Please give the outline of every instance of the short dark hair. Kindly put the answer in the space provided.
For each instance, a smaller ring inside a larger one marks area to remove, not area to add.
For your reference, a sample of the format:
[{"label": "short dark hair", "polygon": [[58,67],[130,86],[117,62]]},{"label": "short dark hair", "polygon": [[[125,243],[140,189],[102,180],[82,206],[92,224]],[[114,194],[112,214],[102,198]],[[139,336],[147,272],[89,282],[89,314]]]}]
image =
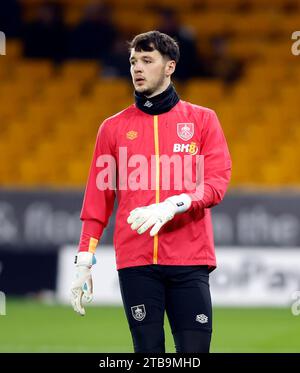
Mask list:
[{"label": "short dark hair", "polygon": [[129,46],[129,50],[134,49],[137,51],[151,51],[156,50],[160,52],[162,56],[166,57],[171,60],[173,60],[177,63],[179,61],[180,55],[179,47],[177,41],[168,35],[155,30],[136,35],[128,44]]}]

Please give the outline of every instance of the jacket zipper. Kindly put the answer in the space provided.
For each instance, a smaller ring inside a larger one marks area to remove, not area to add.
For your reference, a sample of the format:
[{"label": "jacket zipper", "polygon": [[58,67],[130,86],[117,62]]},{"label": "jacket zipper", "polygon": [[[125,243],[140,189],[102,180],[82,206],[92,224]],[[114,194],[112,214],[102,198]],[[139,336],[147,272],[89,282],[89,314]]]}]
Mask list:
[{"label": "jacket zipper", "polygon": [[[158,125],[158,115],[154,115],[154,135],[155,155],[155,173],[156,171],[155,178],[156,183],[155,194],[155,203],[159,203],[160,201],[160,188],[159,184],[160,178],[160,173],[159,152],[159,146]],[[157,264],[158,260],[158,235],[157,233],[154,237],[153,259],[153,264]]]}]

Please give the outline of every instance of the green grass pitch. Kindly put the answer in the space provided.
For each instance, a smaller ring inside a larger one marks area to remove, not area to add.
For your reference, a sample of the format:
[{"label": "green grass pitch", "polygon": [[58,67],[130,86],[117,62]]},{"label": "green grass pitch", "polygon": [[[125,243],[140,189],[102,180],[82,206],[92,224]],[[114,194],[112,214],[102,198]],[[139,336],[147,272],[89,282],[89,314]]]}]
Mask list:
[{"label": "green grass pitch", "polygon": [[[6,316],[0,316],[0,352],[132,352],[131,338],[123,309],[119,307],[104,307],[88,306],[86,317],[81,317],[74,313],[70,306],[48,305],[35,301],[16,299],[7,299]],[[289,308],[218,308],[214,307],[214,329],[211,348],[211,352],[300,352],[300,316],[293,316]],[[166,344],[167,352],[175,352],[168,322],[166,320]]]}]

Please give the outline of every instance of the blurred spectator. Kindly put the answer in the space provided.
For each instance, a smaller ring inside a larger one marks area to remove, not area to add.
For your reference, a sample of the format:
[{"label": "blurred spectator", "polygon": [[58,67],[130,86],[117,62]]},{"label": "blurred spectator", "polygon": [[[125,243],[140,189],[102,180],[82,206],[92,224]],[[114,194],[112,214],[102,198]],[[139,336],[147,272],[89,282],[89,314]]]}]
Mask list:
[{"label": "blurred spectator", "polygon": [[37,16],[35,20],[25,25],[24,30],[24,53],[26,57],[46,58],[50,58],[57,62],[59,62],[64,56],[66,44],[66,33],[62,18],[61,8],[59,4],[49,3],[45,3],[40,5],[37,11]]},{"label": "blurred spectator", "polygon": [[290,14],[296,14],[294,13],[299,12],[299,8],[300,6],[299,1],[295,0],[287,0],[283,3],[282,4],[282,8],[285,13]]},{"label": "blurred spectator", "polygon": [[113,45],[111,52],[106,55],[103,59],[104,66],[103,67],[103,76],[116,76],[128,78],[130,79],[130,71],[129,56],[127,44],[124,39],[120,37],[116,39]]},{"label": "blurred spectator", "polygon": [[110,10],[107,5],[97,2],[90,4],[86,7],[84,16],[82,21],[71,31],[70,36],[69,52],[71,58],[94,59],[102,58],[111,51],[111,46],[116,39],[117,31],[112,21]]},{"label": "blurred spectator", "polygon": [[5,33],[6,37],[16,37],[20,36],[21,26],[21,12],[19,3],[15,0],[10,0],[5,2],[1,2],[0,21],[0,30]]},{"label": "blurred spectator", "polygon": [[243,68],[243,64],[241,60],[230,56],[228,49],[229,38],[225,35],[214,36],[211,40],[211,44],[212,52],[210,58],[211,58],[210,67],[210,73],[211,77],[215,77],[219,78],[223,80],[225,84],[229,84],[233,83],[241,76]]},{"label": "blurred spectator", "polygon": [[195,37],[192,30],[180,25],[176,12],[172,9],[167,9],[161,10],[161,19],[160,23],[157,28],[159,31],[167,34],[174,38],[178,42],[180,49],[180,59],[178,64],[176,68],[175,78],[180,79],[187,79],[193,76],[198,75],[205,75],[204,60],[200,58],[197,52],[196,38]]}]

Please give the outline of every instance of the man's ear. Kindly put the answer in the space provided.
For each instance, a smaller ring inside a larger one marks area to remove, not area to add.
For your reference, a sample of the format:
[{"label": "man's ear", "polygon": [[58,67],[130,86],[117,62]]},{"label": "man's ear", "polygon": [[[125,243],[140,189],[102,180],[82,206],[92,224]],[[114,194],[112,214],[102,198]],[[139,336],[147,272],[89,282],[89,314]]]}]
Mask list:
[{"label": "man's ear", "polygon": [[176,62],[174,60],[171,60],[167,61],[165,70],[167,78],[168,77],[169,77],[174,73],[176,65]]}]

